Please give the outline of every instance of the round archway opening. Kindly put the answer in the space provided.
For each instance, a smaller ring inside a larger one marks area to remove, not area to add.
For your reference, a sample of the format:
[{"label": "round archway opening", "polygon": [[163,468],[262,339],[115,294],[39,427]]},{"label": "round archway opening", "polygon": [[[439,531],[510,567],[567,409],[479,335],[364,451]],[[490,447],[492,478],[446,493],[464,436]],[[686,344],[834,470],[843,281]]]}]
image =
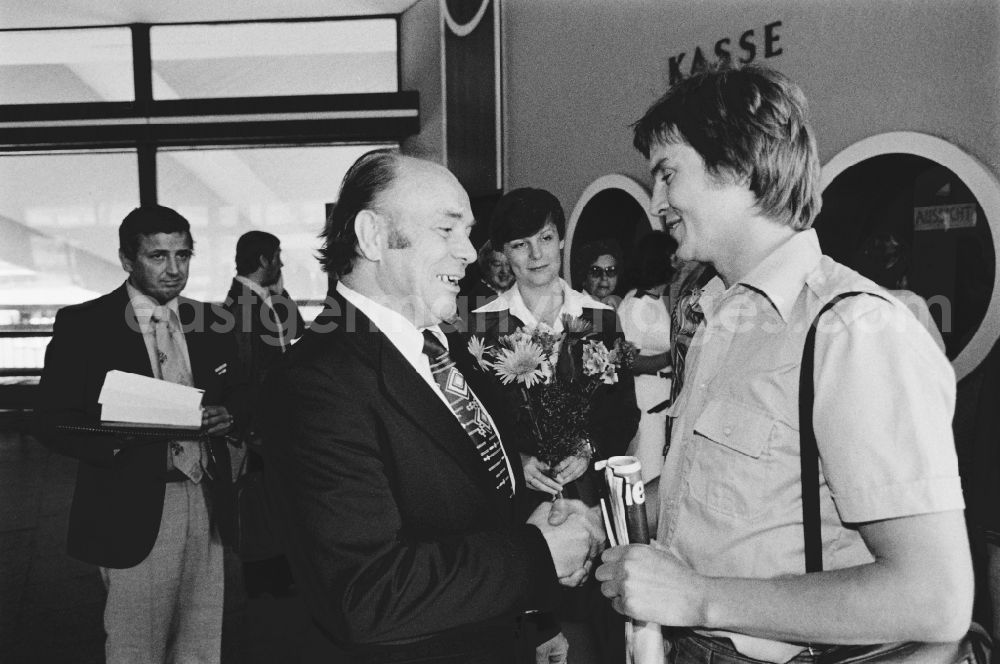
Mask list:
[{"label": "round archway opening", "polygon": [[[587,201],[576,220],[570,251],[570,257],[578,257],[582,246],[597,240],[613,240],[621,249],[626,262],[638,241],[650,231],[649,219],[643,206],[631,193],[618,188],[609,188],[597,193]],[[573,260],[570,266],[571,284],[579,290],[582,286],[583,274],[587,266],[579,265],[577,260]],[[615,292],[621,296],[631,287],[628,282],[627,270],[620,270],[621,275]]]},{"label": "round archway opening", "polygon": [[947,357],[955,361],[976,335],[988,312],[996,277],[993,235],[985,209],[968,184],[954,171],[930,157],[909,153],[888,153],[865,157],[835,174],[824,190],[822,211],[814,223],[824,252],[887,288],[912,291],[925,299],[935,324],[944,339]]}]

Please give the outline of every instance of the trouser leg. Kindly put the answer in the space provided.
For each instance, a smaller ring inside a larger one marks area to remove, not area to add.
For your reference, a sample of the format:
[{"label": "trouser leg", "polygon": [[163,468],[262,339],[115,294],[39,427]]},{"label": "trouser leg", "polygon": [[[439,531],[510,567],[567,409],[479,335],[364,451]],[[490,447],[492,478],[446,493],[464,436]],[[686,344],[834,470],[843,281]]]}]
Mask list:
[{"label": "trouser leg", "polygon": [[125,569],[100,568],[107,591],[104,622],[107,638],[105,647],[107,664],[161,664],[166,661],[171,643],[171,629],[178,600],[178,590],[182,574],[182,554],[187,527],[187,502],[183,488],[186,483],[167,483],[160,526],[154,546],[148,556],[136,566]]},{"label": "trouser leg", "polygon": [[178,589],[179,598],[172,660],[173,664],[218,664],[221,658],[221,640],[224,596],[224,556],[222,544],[211,532],[209,518],[202,487],[189,482],[185,484],[188,506],[187,530],[182,557],[183,574]]}]

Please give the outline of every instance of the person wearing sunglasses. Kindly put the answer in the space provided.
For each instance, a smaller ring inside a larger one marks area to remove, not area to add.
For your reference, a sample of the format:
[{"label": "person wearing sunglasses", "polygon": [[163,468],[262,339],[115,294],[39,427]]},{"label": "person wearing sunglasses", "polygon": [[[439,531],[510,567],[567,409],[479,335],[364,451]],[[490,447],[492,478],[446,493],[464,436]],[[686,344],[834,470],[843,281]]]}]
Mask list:
[{"label": "person wearing sunglasses", "polygon": [[615,293],[623,263],[621,250],[616,241],[608,239],[601,239],[584,244],[579,250],[578,259],[574,261],[577,266],[576,274],[581,274],[581,288],[598,301],[616,309],[621,301],[621,297]]}]

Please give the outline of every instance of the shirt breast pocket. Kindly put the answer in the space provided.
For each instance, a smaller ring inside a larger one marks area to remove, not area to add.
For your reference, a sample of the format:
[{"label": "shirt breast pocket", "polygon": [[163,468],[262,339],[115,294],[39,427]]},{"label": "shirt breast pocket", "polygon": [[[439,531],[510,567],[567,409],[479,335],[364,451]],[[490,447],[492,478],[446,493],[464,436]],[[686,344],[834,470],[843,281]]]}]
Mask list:
[{"label": "shirt breast pocket", "polygon": [[739,520],[756,520],[769,509],[768,496],[773,468],[773,460],[769,451],[774,438],[781,431],[774,417],[727,399],[715,399],[710,401],[695,422],[694,430],[697,448],[693,456],[689,479],[689,485],[692,498],[714,512]]}]

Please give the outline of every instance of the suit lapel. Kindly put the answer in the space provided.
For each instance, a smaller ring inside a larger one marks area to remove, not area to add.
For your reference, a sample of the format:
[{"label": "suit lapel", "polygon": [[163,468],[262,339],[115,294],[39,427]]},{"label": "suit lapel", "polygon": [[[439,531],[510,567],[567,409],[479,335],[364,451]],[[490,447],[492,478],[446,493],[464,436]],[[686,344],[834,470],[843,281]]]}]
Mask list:
[{"label": "suit lapel", "polygon": [[212,349],[210,345],[210,336],[207,332],[207,327],[212,324],[209,307],[203,303],[181,297],[179,304],[179,315],[184,331],[184,337],[190,363],[194,386],[207,392],[214,385],[216,376],[214,372],[219,365],[225,363],[225,358],[217,357],[212,358]]},{"label": "suit lapel", "polygon": [[[343,312],[336,323],[338,332],[351,342],[354,348],[369,364],[373,364],[379,377],[380,387],[389,405],[396,409],[424,433],[429,441],[443,449],[490,496],[497,496],[494,479],[483,462],[473,442],[449,408],[435,391],[417,372],[385,335],[376,329],[367,317],[335,292],[333,298],[334,311]],[[314,326],[328,324],[332,321],[318,318]]]},{"label": "suit lapel", "polygon": [[457,461],[462,468],[486,490],[496,495],[494,487],[495,479],[490,475],[473,442],[450,409],[435,391],[415,370],[390,341],[383,339],[380,361],[381,386],[389,401],[409,418],[413,423],[424,431],[429,439],[442,448]]}]

